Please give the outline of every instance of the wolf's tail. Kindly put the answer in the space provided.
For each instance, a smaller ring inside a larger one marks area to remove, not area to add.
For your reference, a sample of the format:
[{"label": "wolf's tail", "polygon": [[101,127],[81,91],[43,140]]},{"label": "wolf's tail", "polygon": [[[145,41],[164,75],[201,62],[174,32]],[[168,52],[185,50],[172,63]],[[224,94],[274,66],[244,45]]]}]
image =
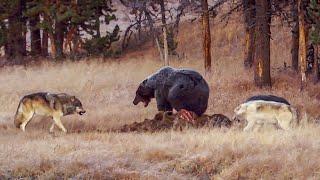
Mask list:
[{"label": "wolf's tail", "polygon": [[20,126],[22,123],[23,114],[21,113],[23,104],[22,99],[19,103],[18,107],[16,111],[16,113],[14,119],[14,123],[17,128],[20,128]]}]

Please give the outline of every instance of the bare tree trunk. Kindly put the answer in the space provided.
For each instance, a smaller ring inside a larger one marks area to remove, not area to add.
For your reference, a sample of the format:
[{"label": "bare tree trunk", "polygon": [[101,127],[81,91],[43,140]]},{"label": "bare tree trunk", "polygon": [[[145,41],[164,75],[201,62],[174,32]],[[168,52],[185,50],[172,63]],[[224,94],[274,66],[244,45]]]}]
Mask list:
[{"label": "bare tree trunk", "polygon": [[37,24],[40,20],[39,16],[35,16],[37,17],[30,18],[29,20],[31,31],[31,55],[40,55],[41,53],[41,41],[40,30],[41,29],[37,28]]},{"label": "bare tree trunk", "polygon": [[158,36],[154,29],[153,24],[154,23],[151,16],[147,10],[145,13],[146,18],[147,18],[150,29],[150,33],[151,32],[154,39],[156,43],[157,48],[159,52],[161,62],[162,61],[164,61],[163,53],[161,49]]},{"label": "bare tree trunk", "polygon": [[167,33],[166,27],[164,24],[163,29],[163,34],[164,50],[164,64],[165,66],[169,66],[168,52],[168,48]]},{"label": "bare tree trunk", "polygon": [[255,69],[254,74],[254,78],[256,86],[262,87],[265,86],[271,86],[270,63],[270,37],[271,33],[270,29],[271,17],[271,5],[269,0],[256,0],[256,32],[255,47],[256,45],[255,52],[255,56],[254,65]]},{"label": "bare tree trunk", "polygon": [[202,0],[202,12],[203,10],[202,18],[202,22],[204,38],[203,40],[204,58],[205,61],[204,64],[206,72],[210,72],[211,70],[211,42],[210,27],[209,16],[208,5],[208,1],[206,0]]},{"label": "bare tree trunk", "polygon": [[155,37],[155,40],[157,48],[159,52],[160,58],[161,60],[165,59],[163,57],[163,55],[160,45],[158,38],[159,37]]},{"label": "bare tree trunk", "polygon": [[100,21],[99,17],[100,19],[99,15],[98,17],[99,11],[98,9],[96,13],[97,15],[97,16],[95,20],[95,27],[96,33],[95,38],[101,38],[100,27]]},{"label": "bare tree trunk", "polygon": [[55,58],[56,56],[56,45],[54,35],[52,33],[48,33],[48,36],[50,40],[51,55],[51,57]]},{"label": "bare tree trunk", "polygon": [[42,40],[41,49],[41,53],[43,57],[49,56],[48,55],[48,32],[44,30],[43,31]]},{"label": "bare tree trunk", "polygon": [[24,14],[24,13],[26,10],[26,1],[22,0],[20,0],[19,14],[20,26],[20,30],[21,36],[19,37],[20,39],[20,45],[18,47],[19,50],[22,54],[24,56],[27,54],[26,49],[26,38],[27,28],[26,24],[27,20]]},{"label": "bare tree trunk", "polygon": [[[41,49],[41,53],[43,57],[47,57],[48,55],[48,44],[49,36],[48,32],[44,27],[42,30],[42,34]],[[42,16],[43,16],[43,20],[44,22],[48,22],[49,21],[48,18],[47,14],[43,13]],[[51,40],[51,48],[53,43]],[[46,0],[46,5],[48,5],[47,3],[49,2],[47,1]]]},{"label": "bare tree trunk", "polygon": [[253,0],[243,0],[244,7],[245,25],[245,34],[246,32],[245,39],[245,49],[244,66],[247,68],[252,67],[254,58],[254,44],[255,20],[255,1]]},{"label": "bare tree trunk", "polygon": [[292,67],[294,71],[298,72],[299,50],[299,24],[298,11],[297,0],[292,0],[291,5],[291,12],[293,19],[292,35],[291,50],[291,61]]},{"label": "bare tree trunk", "polygon": [[166,20],[165,9],[164,0],[160,0],[161,13],[162,17],[162,23],[163,35],[164,51],[164,64],[165,66],[169,66],[168,52],[168,48],[167,33],[167,29]]},{"label": "bare tree trunk", "polygon": [[304,9],[302,0],[298,0],[298,5],[299,23],[299,54],[300,64],[301,82],[301,90],[303,89],[306,84],[306,70],[307,60],[306,62],[307,54],[307,42],[306,27],[304,13],[305,9]]},{"label": "bare tree trunk", "polygon": [[318,83],[320,79],[319,68],[319,60],[320,52],[319,52],[320,50],[319,45],[316,45],[315,48],[315,55],[314,68],[315,66],[314,71],[314,80],[315,84],[317,81]]}]

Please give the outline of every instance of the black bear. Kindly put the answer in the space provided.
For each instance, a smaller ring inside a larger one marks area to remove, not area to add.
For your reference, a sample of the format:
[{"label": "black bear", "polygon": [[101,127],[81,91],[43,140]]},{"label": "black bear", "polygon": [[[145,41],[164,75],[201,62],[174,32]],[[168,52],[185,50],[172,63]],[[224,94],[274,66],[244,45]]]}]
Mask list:
[{"label": "black bear", "polygon": [[187,120],[192,120],[191,111],[200,116],[206,111],[208,103],[209,93],[209,87],[207,83],[201,75],[197,72],[193,70],[189,69],[177,69],[169,67],[162,68],[154,74],[150,76],[141,83],[140,84],[136,92],[136,95],[132,104],[136,105],[140,102],[143,102],[145,107],[147,107],[152,98],[156,98],[157,105],[158,111],[171,111],[174,109],[179,112],[180,112],[182,117]]}]

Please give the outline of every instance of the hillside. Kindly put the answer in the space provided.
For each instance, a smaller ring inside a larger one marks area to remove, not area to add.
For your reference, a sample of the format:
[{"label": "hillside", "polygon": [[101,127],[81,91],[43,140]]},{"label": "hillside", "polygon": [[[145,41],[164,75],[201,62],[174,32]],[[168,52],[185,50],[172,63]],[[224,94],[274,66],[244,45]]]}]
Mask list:
[{"label": "hillside", "polygon": [[[153,116],[157,112],[154,101],[145,109],[142,105],[134,106],[132,102],[138,84],[146,77],[162,66],[157,52],[152,43],[145,44],[139,51],[131,51],[117,59],[89,59],[77,62],[68,61],[60,64],[45,62],[40,65],[17,66],[2,68],[0,72],[0,135],[0,179],[25,177],[29,178],[50,179],[54,178],[97,179],[201,179],[320,179],[319,137],[320,129],[314,122],[320,117],[319,108],[320,86],[310,83],[304,92],[300,92],[298,75],[283,66],[284,62],[290,65],[290,54],[289,50],[290,36],[288,29],[278,24],[274,24],[272,30],[272,47],[271,56],[273,85],[272,89],[258,89],[253,84],[253,72],[243,68],[243,29],[240,19],[234,18],[226,25],[216,19],[212,24],[212,40],[213,72],[205,75],[211,90],[207,113],[221,113],[231,117],[235,107],[249,96],[259,94],[273,94],[285,97],[304,114],[306,111],[307,117],[298,128],[291,131],[276,130],[246,133],[237,128],[227,129],[192,129],[179,132],[174,131],[154,133],[119,133],[107,132],[112,128]],[[55,134],[49,134],[50,118],[37,117],[29,124],[24,134],[13,126],[13,118],[20,99],[23,95],[39,91],[62,92],[73,94],[81,100],[88,114],[81,116],[75,115],[64,117],[62,121],[70,133],[64,134],[56,130]],[[171,66],[193,68],[204,74],[201,47],[201,38],[200,23],[186,21],[181,26],[178,51],[182,58],[172,57]]]}]

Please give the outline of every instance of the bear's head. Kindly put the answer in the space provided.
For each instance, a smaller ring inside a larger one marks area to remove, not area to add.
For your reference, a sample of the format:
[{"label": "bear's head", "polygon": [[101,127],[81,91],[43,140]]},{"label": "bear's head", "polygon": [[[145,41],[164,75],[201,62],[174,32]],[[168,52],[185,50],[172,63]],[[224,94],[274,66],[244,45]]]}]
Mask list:
[{"label": "bear's head", "polygon": [[154,99],[154,89],[147,86],[147,81],[148,81],[147,79],[145,80],[141,83],[140,84],[136,92],[136,95],[133,101],[133,104],[136,105],[140,103],[141,102],[143,102],[145,107],[147,107],[150,102],[153,97]]}]

